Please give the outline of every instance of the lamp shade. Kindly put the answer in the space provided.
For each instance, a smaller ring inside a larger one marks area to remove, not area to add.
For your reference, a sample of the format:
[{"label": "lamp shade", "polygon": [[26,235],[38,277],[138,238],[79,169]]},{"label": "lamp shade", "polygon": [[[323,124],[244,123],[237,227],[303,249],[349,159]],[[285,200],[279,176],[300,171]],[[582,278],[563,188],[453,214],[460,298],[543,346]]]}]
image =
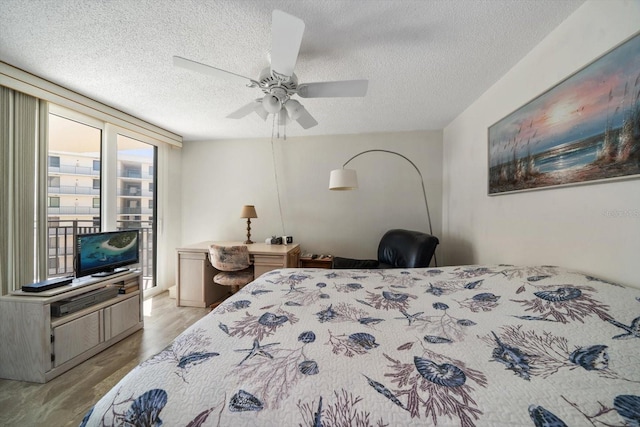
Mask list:
[{"label": "lamp shade", "polygon": [[242,209],[240,218],[257,218],[257,214],[254,205],[244,205]]},{"label": "lamp shade", "polygon": [[357,175],[355,170],[351,169],[337,169],[331,171],[330,176],[329,190],[352,190],[358,188]]},{"label": "lamp shade", "polygon": [[266,94],[263,98],[262,104],[264,109],[269,113],[275,114],[280,111],[282,105],[279,99],[275,96],[271,94]]},{"label": "lamp shade", "polygon": [[294,120],[298,120],[304,110],[304,108],[298,101],[289,99],[284,105],[285,108],[289,115],[290,118]]}]

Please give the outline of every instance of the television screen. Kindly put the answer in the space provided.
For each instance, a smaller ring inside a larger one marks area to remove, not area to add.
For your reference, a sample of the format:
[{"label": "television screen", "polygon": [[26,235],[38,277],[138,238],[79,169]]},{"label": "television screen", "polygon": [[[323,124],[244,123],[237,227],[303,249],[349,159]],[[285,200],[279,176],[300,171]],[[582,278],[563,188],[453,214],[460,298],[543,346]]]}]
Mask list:
[{"label": "television screen", "polygon": [[81,277],[91,275],[95,277],[100,277],[116,273],[123,267],[139,263],[139,234],[138,230],[126,230],[122,231],[108,232],[76,235],[76,277]]}]

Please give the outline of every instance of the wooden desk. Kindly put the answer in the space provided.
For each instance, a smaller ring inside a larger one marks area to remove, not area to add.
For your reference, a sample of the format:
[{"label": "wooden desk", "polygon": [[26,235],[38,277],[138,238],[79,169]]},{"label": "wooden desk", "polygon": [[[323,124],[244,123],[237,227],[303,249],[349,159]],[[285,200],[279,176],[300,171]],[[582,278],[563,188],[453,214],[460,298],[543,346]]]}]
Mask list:
[{"label": "wooden desk", "polygon": [[[242,245],[242,242],[222,242],[206,241],[175,249],[177,253],[176,292],[176,306],[207,307],[214,302],[224,297],[228,291],[225,287],[213,283],[213,276],[218,272],[208,260],[208,247],[214,243],[224,245]],[[254,243],[247,245],[249,253],[254,264],[255,278],[273,269],[298,267],[300,252],[299,244],[279,245],[268,245],[264,243]]]}]

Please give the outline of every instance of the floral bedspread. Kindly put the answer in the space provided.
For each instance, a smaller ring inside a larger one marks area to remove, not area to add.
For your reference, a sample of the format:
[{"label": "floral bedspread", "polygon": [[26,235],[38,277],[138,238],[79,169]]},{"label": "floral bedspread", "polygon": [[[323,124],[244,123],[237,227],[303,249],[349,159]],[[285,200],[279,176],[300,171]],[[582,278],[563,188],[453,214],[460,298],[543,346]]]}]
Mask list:
[{"label": "floral bedspread", "polygon": [[280,269],[263,275],[177,337],[171,346],[136,367],[95,405],[85,418],[82,425],[205,426],[572,426],[584,425],[640,426],[640,289],[628,288],[553,266],[500,266],[467,266],[425,269],[361,270]]}]

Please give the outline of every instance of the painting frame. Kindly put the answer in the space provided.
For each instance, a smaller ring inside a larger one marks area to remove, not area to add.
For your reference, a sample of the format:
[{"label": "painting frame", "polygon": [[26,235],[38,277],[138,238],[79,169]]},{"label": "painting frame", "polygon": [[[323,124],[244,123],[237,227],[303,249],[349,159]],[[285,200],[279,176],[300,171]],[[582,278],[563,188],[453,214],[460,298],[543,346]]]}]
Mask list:
[{"label": "painting frame", "polygon": [[488,163],[487,192],[488,196],[639,178],[640,174],[640,31],[608,51],[490,126],[487,131],[488,149]]}]

